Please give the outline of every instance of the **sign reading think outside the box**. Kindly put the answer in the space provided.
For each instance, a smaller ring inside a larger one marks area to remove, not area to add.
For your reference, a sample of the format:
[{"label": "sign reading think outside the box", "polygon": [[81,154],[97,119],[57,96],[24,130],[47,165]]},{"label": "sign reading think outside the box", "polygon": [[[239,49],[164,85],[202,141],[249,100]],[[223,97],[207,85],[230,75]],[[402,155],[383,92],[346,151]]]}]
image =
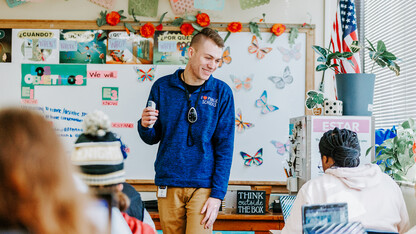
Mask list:
[{"label": "sign reading think outside the box", "polygon": [[240,214],[265,214],[266,210],[266,192],[264,191],[250,190],[238,190],[237,193],[237,213]]}]

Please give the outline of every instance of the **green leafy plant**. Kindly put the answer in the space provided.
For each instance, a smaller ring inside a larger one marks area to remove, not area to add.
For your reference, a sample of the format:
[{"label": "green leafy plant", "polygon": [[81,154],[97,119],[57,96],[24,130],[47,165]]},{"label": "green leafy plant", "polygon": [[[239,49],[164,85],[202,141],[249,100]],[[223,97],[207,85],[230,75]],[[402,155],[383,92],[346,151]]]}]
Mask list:
[{"label": "green leafy plant", "polygon": [[[336,67],[338,67],[339,60],[346,62],[352,63],[352,61],[348,59],[353,56],[353,54],[359,51],[363,48],[358,41],[353,41],[349,48],[351,52],[340,52],[336,51],[334,52],[330,50],[330,44],[327,49],[316,45],[311,46],[314,50],[319,56],[317,60],[320,64],[316,65],[316,71],[323,71],[322,77],[319,90],[323,92],[324,79],[326,70],[329,69],[333,70],[336,74],[340,74],[344,73]],[[369,50],[369,56],[373,63],[370,73],[372,73],[375,64],[377,64],[381,67],[387,67],[394,72],[397,77],[400,73],[400,66],[396,63],[397,57],[386,49],[384,42],[380,39],[377,43],[377,47],[374,47],[372,43],[367,39],[366,39],[370,47],[364,47]],[[333,62],[337,61],[337,63]]]},{"label": "green leafy plant", "polygon": [[324,84],[325,72],[328,68],[329,69],[333,70],[336,74],[342,73],[337,67],[340,65],[335,63],[334,64],[334,60],[342,60],[351,62],[352,61],[346,59],[348,59],[354,54],[351,52],[332,52],[330,49],[330,45],[328,48],[324,48],[316,45],[311,46],[314,50],[319,56],[317,60],[320,64],[319,63],[316,67],[316,71],[323,71],[322,77],[320,85],[319,90],[323,92],[324,90]]},{"label": "green leafy plant", "polygon": [[408,171],[415,163],[415,151],[416,145],[415,141],[416,135],[416,128],[415,123],[413,119],[408,119],[399,126],[397,130],[397,135],[393,138],[385,140],[382,144],[373,146],[366,150],[366,155],[368,155],[372,148],[376,147],[375,153],[376,157],[374,163],[378,164],[382,171],[389,175],[397,181],[407,181],[406,175]]}]

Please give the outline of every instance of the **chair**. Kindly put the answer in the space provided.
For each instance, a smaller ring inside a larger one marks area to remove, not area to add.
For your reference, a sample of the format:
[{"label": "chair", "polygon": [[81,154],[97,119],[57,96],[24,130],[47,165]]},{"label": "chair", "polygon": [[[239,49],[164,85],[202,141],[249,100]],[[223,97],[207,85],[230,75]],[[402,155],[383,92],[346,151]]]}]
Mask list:
[{"label": "chair", "polygon": [[282,213],[285,223],[289,216],[294,202],[296,198],[296,196],[294,195],[282,195],[284,196],[280,196],[279,199],[282,211]]}]

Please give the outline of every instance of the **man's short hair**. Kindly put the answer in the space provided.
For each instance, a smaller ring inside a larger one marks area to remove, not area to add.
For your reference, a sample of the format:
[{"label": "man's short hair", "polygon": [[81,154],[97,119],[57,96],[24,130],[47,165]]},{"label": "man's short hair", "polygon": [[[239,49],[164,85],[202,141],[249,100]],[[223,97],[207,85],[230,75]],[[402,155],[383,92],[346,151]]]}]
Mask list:
[{"label": "man's short hair", "polygon": [[204,28],[199,32],[192,38],[190,46],[196,45],[197,44],[201,42],[201,40],[208,38],[214,41],[214,42],[218,47],[223,48],[224,46],[224,41],[221,36],[220,36],[216,30],[209,28]]}]

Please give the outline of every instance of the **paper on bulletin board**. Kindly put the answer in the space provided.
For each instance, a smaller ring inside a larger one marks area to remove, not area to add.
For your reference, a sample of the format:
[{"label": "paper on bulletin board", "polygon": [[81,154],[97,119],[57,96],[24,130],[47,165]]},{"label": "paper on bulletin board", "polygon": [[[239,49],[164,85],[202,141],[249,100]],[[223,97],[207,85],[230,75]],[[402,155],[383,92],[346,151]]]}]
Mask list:
[{"label": "paper on bulletin board", "polygon": [[13,51],[13,62],[22,63],[44,63],[55,64],[59,63],[59,30],[39,29],[12,29]]},{"label": "paper on bulletin board", "polygon": [[99,64],[105,64],[105,59],[106,49],[105,40],[97,40],[104,31],[102,30],[61,30],[60,35],[60,63],[73,63],[92,64],[90,63]]},{"label": "paper on bulletin board", "polygon": [[361,116],[342,116],[338,117],[332,116],[311,116],[311,179],[323,174],[322,165],[321,159],[319,151],[319,143],[320,139],[326,131],[334,129],[335,127],[348,129],[357,133],[361,149],[360,164],[361,165],[368,163],[371,163],[371,159],[370,155],[366,156],[366,150],[371,147],[372,137],[372,126],[371,117]]},{"label": "paper on bulletin board", "polygon": [[139,35],[133,33],[129,34],[125,31],[112,31],[108,33],[107,49],[107,53],[106,64],[153,64],[153,45],[154,43],[153,38],[144,38]]},{"label": "paper on bulletin board", "polygon": [[12,56],[12,29],[0,29],[0,63],[11,62]]}]

